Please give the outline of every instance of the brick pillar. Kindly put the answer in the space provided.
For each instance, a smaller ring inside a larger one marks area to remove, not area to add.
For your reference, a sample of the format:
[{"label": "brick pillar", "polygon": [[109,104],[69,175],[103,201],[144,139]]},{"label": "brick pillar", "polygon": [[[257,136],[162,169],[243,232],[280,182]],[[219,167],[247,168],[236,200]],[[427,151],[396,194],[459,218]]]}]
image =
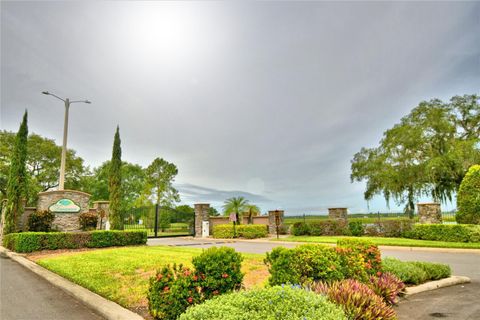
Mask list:
[{"label": "brick pillar", "polygon": [[208,212],[210,207],[210,204],[194,204],[195,216],[195,237],[202,237],[202,222],[205,221],[209,221],[209,216]]},{"label": "brick pillar", "polygon": [[93,204],[93,208],[96,212],[98,217],[97,225],[96,229],[101,230],[105,230],[105,226],[107,221],[109,218],[109,201],[94,201]]},{"label": "brick pillar", "polygon": [[274,210],[272,211],[268,211],[269,222],[268,226],[269,232],[269,234],[276,234],[276,233],[275,212],[278,211],[279,212],[280,220],[279,228],[281,228],[284,224],[284,211],[282,210]]},{"label": "brick pillar", "polygon": [[348,219],[348,215],[347,208],[328,208],[328,215],[329,219],[336,220],[342,220],[347,221]]},{"label": "brick pillar", "polygon": [[442,222],[441,208],[440,203],[418,203],[417,206],[419,218],[419,222],[423,224],[441,224]]}]

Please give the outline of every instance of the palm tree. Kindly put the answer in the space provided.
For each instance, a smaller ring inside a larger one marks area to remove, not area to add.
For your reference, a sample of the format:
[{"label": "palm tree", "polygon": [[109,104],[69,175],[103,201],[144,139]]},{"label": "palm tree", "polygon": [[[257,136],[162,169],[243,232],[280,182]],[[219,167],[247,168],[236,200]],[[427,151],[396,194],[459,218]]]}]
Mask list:
[{"label": "palm tree", "polygon": [[246,207],[246,211],[248,214],[248,223],[251,224],[253,223],[253,216],[258,216],[260,213],[261,212],[259,207],[257,205],[251,204],[247,204]]},{"label": "palm tree", "polygon": [[224,203],[223,207],[224,215],[228,215],[232,213],[235,213],[237,222],[235,223],[238,224],[240,223],[240,214],[246,210],[246,206],[248,205],[248,200],[247,200],[243,197],[232,197],[234,198],[227,199]]}]

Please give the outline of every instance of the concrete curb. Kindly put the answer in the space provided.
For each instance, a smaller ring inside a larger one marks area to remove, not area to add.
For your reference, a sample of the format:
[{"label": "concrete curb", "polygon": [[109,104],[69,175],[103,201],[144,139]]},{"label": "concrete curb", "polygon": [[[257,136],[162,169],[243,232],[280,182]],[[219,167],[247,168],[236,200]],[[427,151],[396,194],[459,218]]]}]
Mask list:
[{"label": "concrete curb", "polygon": [[84,304],[108,320],[143,320],[143,317],[111,301],[104,298],[97,294],[92,292],[85,288],[73,283],[66,279],[42,267],[20,255],[0,246],[0,253],[3,253],[12,260],[20,264],[46,280],[63,291],[79,300]]},{"label": "concrete curb", "polygon": [[413,287],[406,287],[404,295],[406,297],[423,292],[429,291],[441,288],[465,283],[469,283],[471,282],[470,278],[463,276],[451,276],[451,277],[426,283]]}]

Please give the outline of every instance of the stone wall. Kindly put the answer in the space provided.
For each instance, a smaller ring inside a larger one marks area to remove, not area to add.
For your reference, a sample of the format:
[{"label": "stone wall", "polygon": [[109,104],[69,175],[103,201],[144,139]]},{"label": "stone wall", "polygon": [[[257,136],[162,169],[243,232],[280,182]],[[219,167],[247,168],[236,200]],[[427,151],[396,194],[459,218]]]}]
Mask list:
[{"label": "stone wall", "polygon": [[419,222],[423,224],[441,224],[442,222],[441,208],[440,203],[418,203],[417,206],[419,218]]},{"label": "stone wall", "polygon": [[20,218],[19,223],[19,229],[23,231],[23,232],[28,231],[28,220],[31,214],[36,211],[36,208],[34,207],[26,207],[25,206],[24,211]]},{"label": "stone wall", "polygon": [[336,220],[343,220],[347,221],[348,217],[348,212],[347,208],[328,208],[328,213],[329,219]]},{"label": "stone wall", "polygon": [[268,211],[268,224],[269,234],[276,234],[276,226],[277,228],[275,216],[276,212],[278,212],[280,217],[279,229],[281,229],[283,227],[284,223],[284,211],[282,210],[276,210],[272,211]]},{"label": "stone wall", "polygon": [[210,221],[209,219],[209,215],[208,213],[210,206],[209,204],[194,204],[195,216],[195,237],[202,237],[202,222],[205,221]]},{"label": "stone wall", "polygon": [[55,212],[55,218],[52,224],[52,229],[60,231],[80,231],[79,216],[82,213],[89,213],[89,204],[90,194],[73,190],[56,190],[54,191],[50,191],[39,193],[39,196],[37,204],[37,211],[45,211],[49,210],[50,206],[56,203],[61,199],[70,199],[77,205],[80,207],[80,211],[75,213],[67,212]]}]

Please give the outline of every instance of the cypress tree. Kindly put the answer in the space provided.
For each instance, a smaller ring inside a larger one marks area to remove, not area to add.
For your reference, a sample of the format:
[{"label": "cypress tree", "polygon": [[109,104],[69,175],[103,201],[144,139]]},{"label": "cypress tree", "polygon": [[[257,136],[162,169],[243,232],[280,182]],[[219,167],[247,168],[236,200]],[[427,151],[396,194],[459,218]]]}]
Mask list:
[{"label": "cypress tree", "polygon": [[26,199],[27,191],[27,173],[26,168],[27,150],[28,128],[27,120],[28,116],[27,111],[25,111],[21,125],[15,139],[15,143],[10,163],[10,170],[7,185],[7,202],[5,210],[5,222],[3,232],[3,234],[13,233],[17,231],[18,227],[18,220],[24,209],[24,200]]},{"label": "cypress tree", "polygon": [[114,139],[112,154],[109,171],[109,197],[110,205],[109,203],[110,217],[109,217],[111,229],[119,230],[123,230],[123,222],[121,208],[122,185],[121,176],[121,167],[122,163],[121,158],[121,142],[119,132],[119,128],[118,125],[116,131]]}]

